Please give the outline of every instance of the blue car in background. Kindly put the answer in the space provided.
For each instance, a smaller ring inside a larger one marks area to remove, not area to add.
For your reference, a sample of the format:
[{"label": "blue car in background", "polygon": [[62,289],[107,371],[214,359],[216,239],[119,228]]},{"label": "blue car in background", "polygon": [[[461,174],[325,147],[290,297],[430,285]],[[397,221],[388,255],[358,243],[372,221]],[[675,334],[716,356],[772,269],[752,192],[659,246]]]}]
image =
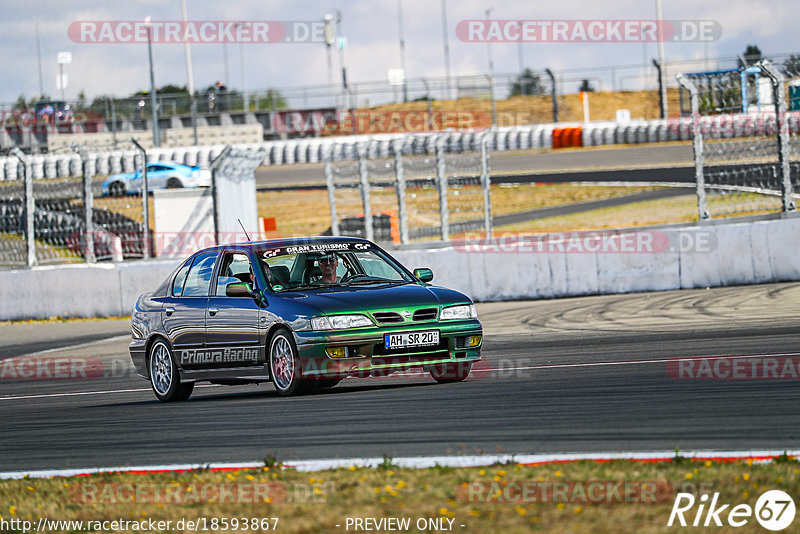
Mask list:
[{"label": "blue car in background", "polygon": [[[147,164],[148,193],[158,189],[210,186],[211,182],[211,172],[198,166],[194,167],[172,162],[156,161]],[[142,193],[142,171],[140,169],[132,173],[123,173],[112,175],[103,183],[102,192],[103,196],[122,196],[128,194]]]}]

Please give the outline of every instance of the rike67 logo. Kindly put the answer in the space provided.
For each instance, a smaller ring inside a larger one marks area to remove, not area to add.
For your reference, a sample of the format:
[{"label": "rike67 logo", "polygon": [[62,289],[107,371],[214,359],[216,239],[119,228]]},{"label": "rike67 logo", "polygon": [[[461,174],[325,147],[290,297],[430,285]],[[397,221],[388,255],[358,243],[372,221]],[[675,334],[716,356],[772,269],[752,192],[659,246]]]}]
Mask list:
[{"label": "rike67 logo", "polygon": [[764,528],[773,531],[780,531],[786,529],[794,520],[796,511],[794,501],[786,492],[779,490],[769,490],[762,494],[757,501],[754,508],[747,504],[732,505],[719,503],[720,494],[716,492],[711,496],[704,494],[697,499],[694,495],[687,493],[677,493],[667,526],[672,527],[676,520],[680,526],[708,527],[717,526],[741,527],[750,523],[753,518]]}]

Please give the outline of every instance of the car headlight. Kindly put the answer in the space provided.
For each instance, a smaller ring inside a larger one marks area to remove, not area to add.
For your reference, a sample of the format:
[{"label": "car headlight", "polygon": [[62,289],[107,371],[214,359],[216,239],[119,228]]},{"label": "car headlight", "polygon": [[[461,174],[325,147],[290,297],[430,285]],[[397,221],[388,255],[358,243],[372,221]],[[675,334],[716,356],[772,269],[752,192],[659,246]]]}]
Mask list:
[{"label": "car headlight", "polygon": [[340,315],[316,317],[311,319],[312,330],[332,330],[353,328],[369,326],[373,326],[372,321],[364,315],[360,314],[352,315]]},{"label": "car headlight", "polygon": [[440,320],[460,320],[464,319],[477,318],[477,312],[474,305],[470,304],[471,305],[464,305],[452,306],[443,308],[440,316]]}]

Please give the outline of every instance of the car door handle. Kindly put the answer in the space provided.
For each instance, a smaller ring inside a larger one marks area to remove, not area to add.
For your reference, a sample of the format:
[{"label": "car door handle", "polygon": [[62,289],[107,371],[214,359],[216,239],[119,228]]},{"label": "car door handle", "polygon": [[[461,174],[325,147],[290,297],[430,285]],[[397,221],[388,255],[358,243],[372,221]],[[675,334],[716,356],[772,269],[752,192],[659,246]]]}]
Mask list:
[{"label": "car door handle", "polygon": [[173,316],[171,315],[175,312],[175,308],[173,307],[166,307],[165,310],[166,315],[169,316]]},{"label": "car door handle", "polygon": [[209,315],[213,316],[217,314],[219,311],[219,309],[215,307],[211,307],[213,308],[208,308]]}]

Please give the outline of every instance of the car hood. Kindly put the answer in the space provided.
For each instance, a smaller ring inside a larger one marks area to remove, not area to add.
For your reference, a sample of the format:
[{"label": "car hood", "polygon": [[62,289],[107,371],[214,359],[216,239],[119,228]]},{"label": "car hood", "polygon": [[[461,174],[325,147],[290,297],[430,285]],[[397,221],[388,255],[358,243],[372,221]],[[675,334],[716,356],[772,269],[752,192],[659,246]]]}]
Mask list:
[{"label": "car hood", "polygon": [[335,314],[401,310],[411,310],[427,307],[435,307],[472,302],[469,298],[459,292],[441,287],[411,283],[403,285],[388,285],[337,287],[312,291],[304,292],[304,304],[315,307],[322,313],[329,315]]}]

